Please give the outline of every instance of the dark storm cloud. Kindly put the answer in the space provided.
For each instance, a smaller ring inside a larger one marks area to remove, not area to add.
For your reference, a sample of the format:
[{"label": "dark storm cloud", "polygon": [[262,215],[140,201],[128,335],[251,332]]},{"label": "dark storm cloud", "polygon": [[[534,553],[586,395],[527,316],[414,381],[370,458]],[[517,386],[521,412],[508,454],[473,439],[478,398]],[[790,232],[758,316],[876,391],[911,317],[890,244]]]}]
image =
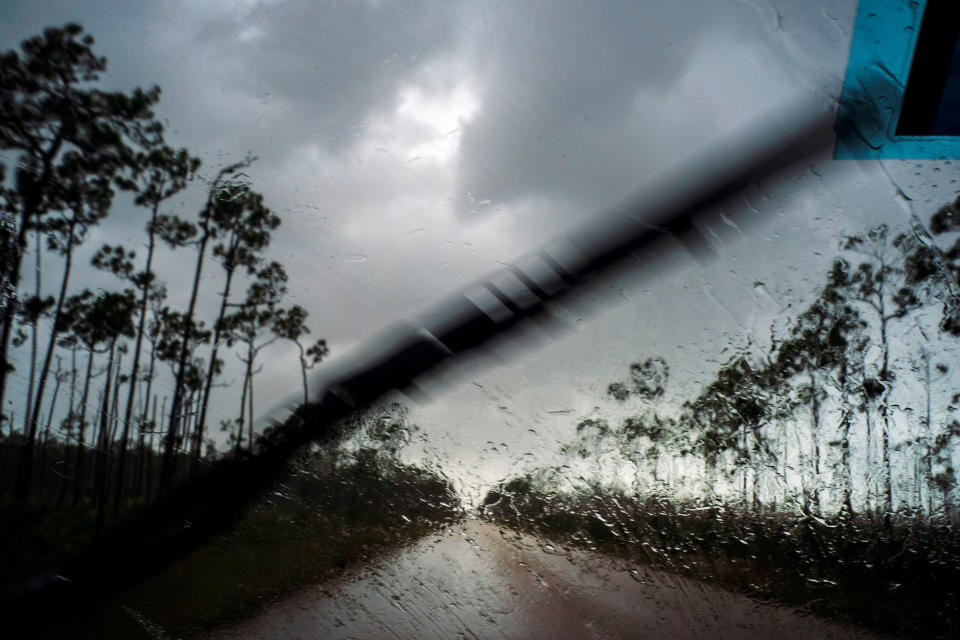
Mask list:
[{"label": "dark storm cloud", "polygon": [[[451,44],[451,16],[441,4],[400,2],[317,2],[297,0],[283,3],[261,2],[247,10],[228,8],[202,17],[185,43],[190,49],[186,72],[171,73],[164,85],[184,120],[199,120],[198,133],[232,141],[238,148],[245,141],[250,148],[270,148],[267,154],[280,157],[307,140],[331,150],[344,150],[361,135],[368,115],[395,102],[398,89],[417,75],[422,66]],[[183,109],[189,103],[211,109],[209,114]],[[235,110],[235,114],[224,121],[222,109]],[[191,95],[201,96],[199,105],[191,100]],[[155,43],[159,47],[169,47],[170,41]]]},{"label": "dark storm cloud", "polygon": [[445,3],[392,1],[374,2],[316,2],[309,0],[282,2],[239,2],[231,1],[202,3],[158,2],[154,3],[52,2],[21,3],[5,11],[10,19],[0,26],[0,35],[7,48],[50,25],[78,21],[97,38],[96,51],[109,58],[107,84],[121,88],[158,83],[164,91],[158,113],[166,118],[170,140],[208,153],[208,164],[228,161],[226,157],[253,150],[265,160],[278,160],[305,140],[340,152],[360,137],[369,114],[394,103],[398,88],[416,78],[422,67],[451,47],[456,17]]},{"label": "dark storm cloud", "polygon": [[[234,2],[77,2],[65,1],[14,4],[0,30],[3,42],[13,46],[47,26],[77,21],[96,38],[95,51],[109,59],[103,85],[122,90],[159,83],[163,91],[157,113],[165,122],[169,144],[186,146],[205,161],[201,174],[209,177],[219,167],[252,151],[260,159],[250,170],[256,188],[265,192],[272,207],[283,207],[294,188],[316,180],[297,172],[295,184],[277,178],[304,145],[318,150],[335,167],[366,134],[370,115],[394,107],[400,87],[423,79],[423,67],[452,47],[455,18],[443,3],[394,1],[384,2]],[[95,230],[90,249],[104,242],[140,243],[144,215],[120,196],[108,226]],[[167,207],[189,216],[202,204],[203,186],[199,184]],[[178,277],[189,275],[189,259],[176,263]],[[371,194],[369,186],[361,184],[350,190],[358,194]],[[286,253],[282,234],[275,244],[279,253]],[[324,205],[336,200],[327,190]]]},{"label": "dark storm cloud", "polygon": [[[479,200],[508,201],[538,192],[587,202],[619,197],[643,170],[649,170],[665,152],[645,133],[675,122],[656,122],[636,108],[641,91],[668,95],[701,42],[712,32],[735,29],[729,5],[686,1],[604,3],[602,11],[592,2],[532,3],[506,3],[475,16],[468,35],[482,114],[465,127],[460,162],[460,194],[465,207]],[[683,129],[673,131],[678,147],[691,140]],[[751,19],[751,12],[740,11],[734,18]]]}]

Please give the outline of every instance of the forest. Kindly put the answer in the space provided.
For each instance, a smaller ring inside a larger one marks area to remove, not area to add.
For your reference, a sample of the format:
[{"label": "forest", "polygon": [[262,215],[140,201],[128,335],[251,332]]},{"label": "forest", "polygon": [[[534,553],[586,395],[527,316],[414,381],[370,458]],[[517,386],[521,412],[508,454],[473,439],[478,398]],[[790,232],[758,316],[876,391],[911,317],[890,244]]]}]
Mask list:
[{"label": "forest", "polygon": [[[201,466],[219,456],[244,456],[256,449],[254,384],[264,352],[280,340],[296,344],[304,400],[308,397],[307,373],[329,353],[324,339],[310,341],[307,310],[285,303],[287,276],[283,265],[265,254],[281,223],[244,172],[256,161],[252,156],[206,171],[190,150],[166,145],[163,125],[153,111],[160,98],[160,87],[112,93],[98,88],[107,61],[93,52],[93,40],[76,24],[46,30],[0,58],[2,112],[0,182],[0,277],[3,282],[0,393],[0,489],[21,501],[38,496],[62,505],[92,504],[102,522],[108,512],[115,517],[125,504],[147,501],[182,480],[195,477]],[[141,235],[123,243],[84,246],[111,216],[141,227]],[[243,368],[240,383],[224,393],[224,359],[236,357]],[[171,261],[194,264],[189,280],[168,280]],[[108,275],[113,287],[86,288],[91,268]],[[170,286],[190,293],[183,308],[167,298]],[[184,211],[184,196],[197,191],[199,206],[193,214]],[[228,451],[217,451],[216,429],[226,434]],[[217,269],[214,291],[204,270]],[[80,255],[89,256],[89,265],[74,264]]]},{"label": "forest", "polygon": [[952,637],[960,625],[960,539],[956,536],[960,431],[956,368],[960,330],[957,277],[960,272],[960,199],[937,210],[926,225],[917,220],[897,231],[883,224],[839,239],[838,253],[813,300],[783,323],[771,325],[768,344],[743,344],[692,397],[670,392],[670,365],[663,356],[651,356],[630,364],[624,379],[610,382],[605,391],[618,408],[617,418],[597,413],[576,423],[573,438],[557,447],[558,462],[506,480],[487,494],[482,513],[499,522],[641,562],[726,584],[746,592],[916,637]]},{"label": "forest", "polygon": [[[160,87],[117,92],[101,89],[108,62],[94,53],[94,41],[77,23],[47,29],[0,56],[0,364],[0,589],[13,589],[46,572],[67,571],[124,526],[148,521],[151,506],[183,495],[198,477],[214,478],[265,449],[281,425],[257,430],[254,385],[265,357],[282,343],[297,347],[288,365],[296,371],[303,402],[310,397],[308,373],[330,353],[325,340],[310,338],[307,310],[288,301],[288,277],[283,265],[269,257],[270,242],[281,232],[282,217],[269,208],[247,172],[256,160],[252,155],[205,171],[194,152],[166,144],[164,124],[154,111],[160,100]],[[52,637],[150,637],[149,628],[158,624],[183,638],[254,613],[267,602],[304,585],[332,577],[378,553],[407,544],[459,517],[459,501],[446,480],[427,470],[401,462],[397,453],[415,429],[401,407],[381,406],[347,420],[337,440],[299,452],[265,483],[268,491],[251,500],[186,553],[181,551],[158,573],[100,605],[43,608],[45,621],[61,625],[43,629],[35,616],[20,621],[30,638],[46,632]],[[127,242],[92,243],[125,226],[135,230]],[[223,378],[229,359],[241,373],[239,385]],[[4,632],[18,631],[10,619]]]}]

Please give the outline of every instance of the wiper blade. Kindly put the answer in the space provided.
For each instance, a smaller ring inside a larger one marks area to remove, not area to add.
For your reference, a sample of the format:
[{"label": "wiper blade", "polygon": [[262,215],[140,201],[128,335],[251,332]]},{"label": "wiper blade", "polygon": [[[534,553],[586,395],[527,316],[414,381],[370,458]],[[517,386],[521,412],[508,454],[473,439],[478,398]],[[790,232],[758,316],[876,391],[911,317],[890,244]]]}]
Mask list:
[{"label": "wiper blade", "polygon": [[0,594],[0,610],[6,630],[25,629],[64,615],[153,574],[236,522],[245,506],[264,489],[297,450],[310,442],[329,443],[344,435],[336,430],[339,420],[393,390],[409,390],[417,378],[511,330],[523,320],[544,317],[548,304],[594,281],[598,274],[666,238],[675,238],[688,245],[701,243],[695,222],[697,215],[757,182],[827,158],[834,142],[832,109],[810,104],[778,111],[740,135],[703,153],[698,159],[610,211],[575,228],[493,274],[461,289],[428,312],[422,325],[399,325],[375,339],[346,363],[329,369],[323,376],[322,389],[314,403],[288,403],[267,416],[271,431],[259,453],[241,459],[219,461],[193,479],[100,536],[64,571],[20,584]]}]

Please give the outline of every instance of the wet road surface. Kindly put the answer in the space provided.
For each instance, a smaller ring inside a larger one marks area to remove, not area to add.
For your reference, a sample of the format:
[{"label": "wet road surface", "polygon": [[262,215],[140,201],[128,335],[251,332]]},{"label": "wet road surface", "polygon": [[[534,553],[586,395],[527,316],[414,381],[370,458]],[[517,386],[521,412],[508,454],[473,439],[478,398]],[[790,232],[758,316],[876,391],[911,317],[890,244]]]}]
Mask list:
[{"label": "wet road surface", "polygon": [[332,583],[311,587],[276,603],[251,620],[209,636],[210,640],[298,640],[341,639],[448,640],[457,638],[590,640],[655,638],[728,639],[873,639],[879,636],[806,615],[798,611],[761,603],[695,580],[655,571],[617,567],[610,560],[582,551],[563,552],[536,539],[475,520],[429,538]]}]

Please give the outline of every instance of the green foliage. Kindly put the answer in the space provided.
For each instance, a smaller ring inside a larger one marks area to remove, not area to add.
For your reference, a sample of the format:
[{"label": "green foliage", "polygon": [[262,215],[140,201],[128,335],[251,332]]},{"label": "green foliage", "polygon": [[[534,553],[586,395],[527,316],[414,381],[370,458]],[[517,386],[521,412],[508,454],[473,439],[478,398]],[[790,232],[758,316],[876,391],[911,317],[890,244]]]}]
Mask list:
[{"label": "green foliage", "polygon": [[259,253],[269,245],[270,233],[280,225],[280,218],[264,206],[262,196],[243,183],[227,183],[216,191],[209,206],[202,214],[211,221],[212,235],[224,239],[213,247],[213,255],[221,260],[222,267],[228,272],[242,266],[250,275],[254,275],[261,260]]},{"label": "green foliage", "polygon": [[634,362],[629,365],[629,371],[630,377],[628,382],[615,382],[610,384],[607,389],[607,393],[617,401],[622,402],[632,395],[644,401],[650,402],[659,398],[664,395],[669,377],[669,367],[665,359],[660,356],[652,356],[641,362]]},{"label": "green foliage", "polygon": [[179,355],[186,324],[191,323],[190,335],[191,339],[190,346],[195,347],[210,340],[211,331],[207,329],[202,321],[188,320],[184,312],[176,311],[167,305],[160,309],[156,318],[154,330],[158,332],[157,355],[161,360],[175,363]]},{"label": "green foliage", "polygon": [[630,390],[626,385],[620,382],[613,382],[608,385],[607,394],[614,398],[617,402],[624,402],[630,395]]},{"label": "green foliage", "polygon": [[837,259],[834,263],[825,286],[816,300],[798,317],[790,331],[790,336],[779,345],[774,374],[782,379],[813,370],[826,373],[835,370],[848,358],[862,351],[865,343],[859,335],[867,326],[858,311],[844,295],[843,289],[849,282],[847,262]]},{"label": "green foliage", "polygon": [[43,169],[65,144],[70,144],[87,157],[111,155],[119,161],[128,159],[128,150],[123,143],[123,137],[141,132],[152,116],[150,109],[159,97],[159,89],[154,87],[147,91],[136,89],[130,94],[101,91],[90,86],[106,68],[106,59],[92,54],[93,37],[84,34],[81,26],[70,23],[61,28],[49,27],[41,35],[27,39],[20,45],[21,53],[12,50],[0,55],[0,113],[5,114],[0,123],[0,148],[19,150],[25,154],[26,164],[18,169],[18,182],[28,189],[45,187]]},{"label": "green foliage", "polygon": [[122,279],[127,280],[132,279],[134,268],[133,261],[137,255],[132,251],[127,252],[122,245],[112,246],[106,243],[97,251],[91,260],[91,264],[96,268],[113,274]]},{"label": "green foliage", "polygon": [[675,426],[672,420],[655,414],[648,419],[644,419],[636,416],[625,419],[620,431],[621,436],[628,441],[633,441],[641,438],[645,438],[656,443],[667,442],[675,433]]},{"label": "green foliage", "polygon": [[167,215],[158,215],[155,221],[150,228],[155,233],[166,243],[175,248],[184,246],[196,236],[198,232],[196,225],[188,221],[183,220],[175,216]]},{"label": "green foliage", "polygon": [[585,459],[601,451],[604,446],[604,442],[612,437],[614,433],[605,419],[584,419],[576,425],[577,440],[572,443],[565,445],[562,450],[566,453],[571,453]]},{"label": "green foliage", "polygon": [[321,362],[330,352],[326,342],[324,339],[319,339],[307,349],[306,353],[311,367]]},{"label": "green foliage", "polygon": [[64,324],[59,331],[70,331],[84,344],[91,349],[95,349],[99,345],[110,342],[122,336],[132,336],[134,331],[132,318],[136,308],[136,301],[134,292],[130,290],[119,292],[101,292],[98,296],[89,290],[83,292],[67,299],[62,319]]},{"label": "green foliage", "polygon": [[663,357],[655,356],[646,359],[643,363],[632,363],[629,368],[632,387],[631,392],[648,401],[661,397],[664,393],[669,376],[669,367]]},{"label": "green foliage", "polygon": [[165,145],[158,139],[141,140],[140,149],[134,156],[130,164],[129,175],[119,175],[116,180],[119,187],[125,190],[135,192],[135,204],[153,209],[162,202],[182,191],[200,168],[200,159],[191,157],[186,149],[177,150]]},{"label": "green foliage", "polygon": [[743,444],[745,433],[750,432],[754,438],[761,439],[760,428],[771,416],[771,410],[776,404],[768,400],[771,394],[769,372],[766,368],[758,367],[743,355],[738,355],[725,364],[718,372],[714,381],[703,390],[695,399],[684,404],[684,413],[681,419],[683,427],[696,435],[692,448],[712,465],[725,450],[737,450],[743,460],[750,457]]},{"label": "green foliage", "polygon": [[[87,225],[106,215],[112,195],[109,178],[121,168],[128,165],[133,156],[128,143],[134,138],[145,136],[155,125],[151,108],[159,98],[159,89],[155,87],[147,91],[136,89],[129,94],[102,91],[91,86],[106,68],[106,60],[92,54],[93,39],[75,23],[59,28],[47,28],[42,35],[24,40],[19,51],[10,50],[0,56],[0,148],[16,152],[18,157],[13,189],[5,192],[6,206],[20,217],[22,247],[22,231],[38,224],[37,216],[66,209],[73,210],[81,234]],[[69,234],[62,219],[55,216],[47,223],[50,231]],[[67,243],[53,236],[51,247],[60,250]],[[19,265],[10,265],[13,284],[17,284]]]},{"label": "green foliage", "polygon": [[[40,297],[34,295],[28,297],[21,302],[18,311],[18,315],[21,326],[35,326],[41,318],[47,317],[55,304],[55,300],[52,296]],[[27,335],[21,331],[12,340],[13,346],[20,346],[26,342]]]},{"label": "green foliage", "polygon": [[[249,285],[245,300],[237,305],[237,310],[223,319],[223,331],[227,333],[229,341],[238,340],[252,349],[256,346],[258,339],[265,330],[278,326],[286,328],[297,320],[278,310],[278,306],[287,292],[287,275],[281,264],[274,261],[261,268],[256,275],[256,279]],[[261,343],[260,348],[267,345]]]}]

